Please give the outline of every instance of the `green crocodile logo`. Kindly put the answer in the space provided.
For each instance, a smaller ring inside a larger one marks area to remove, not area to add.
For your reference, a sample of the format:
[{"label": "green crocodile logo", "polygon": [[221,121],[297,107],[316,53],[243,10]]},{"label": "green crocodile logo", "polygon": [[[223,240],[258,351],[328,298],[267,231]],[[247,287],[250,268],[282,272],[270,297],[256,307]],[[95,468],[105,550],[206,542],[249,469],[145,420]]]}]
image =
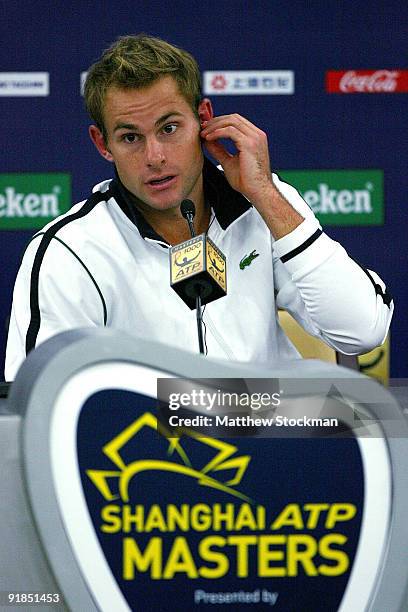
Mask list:
[{"label": "green crocodile logo", "polygon": [[244,270],[247,266],[251,265],[252,261],[257,257],[260,255],[257,253],[255,248],[250,254],[243,257],[240,262],[239,266],[241,270]]}]

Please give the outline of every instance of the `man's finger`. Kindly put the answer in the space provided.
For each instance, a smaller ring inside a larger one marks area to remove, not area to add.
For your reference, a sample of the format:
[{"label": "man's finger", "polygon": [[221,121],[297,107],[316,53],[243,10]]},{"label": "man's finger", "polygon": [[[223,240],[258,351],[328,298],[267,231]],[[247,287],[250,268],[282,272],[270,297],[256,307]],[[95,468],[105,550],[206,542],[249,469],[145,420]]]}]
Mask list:
[{"label": "man's finger", "polygon": [[213,130],[202,135],[205,142],[218,140],[223,138],[232,140],[233,142],[239,150],[243,150],[244,148],[248,148],[254,141],[253,137],[249,137],[241,131],[233,126],[229,125],[230,126],[221,127]]},{"label": "man's finger", "polygon": [[229,153],[225,147],[220,143],[216,141],[211,142],[205,142],[205,146],[210,154],[222,165],[230,159],[234,157],[233,155]]},{"label": "man's finger", "polygon": [[260,129],[245,118],[237,114],[232,114],[230,115],[225,115],[214,117],[208,121],[203,124],[204,129],[207,129],[227,126],[228,125],[232,125],[243,131],[246,133],[264,134]]},{"label": "man's finger", "polygon": [[205,137],[210,134],[217,130],[224,129],[229,127],[233,128],[238,131],[244,136],[248,138],[257,138],[257,132],[252,128],[243,123],[234,122],[226,118],[225,121],[209,122],[203,129],[201,133],[202,136]]}]

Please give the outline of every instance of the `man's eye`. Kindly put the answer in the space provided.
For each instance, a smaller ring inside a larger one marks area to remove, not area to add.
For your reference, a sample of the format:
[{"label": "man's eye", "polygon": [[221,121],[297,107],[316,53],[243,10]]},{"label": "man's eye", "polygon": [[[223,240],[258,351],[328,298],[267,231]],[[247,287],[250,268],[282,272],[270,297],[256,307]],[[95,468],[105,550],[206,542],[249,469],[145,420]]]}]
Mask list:
[{"label": "man's eye", "polygon": [[137,135],[132,133],[128,133],[130,134],[125,134],[122,136],[122,140],[127,143],[133,143],[137,141],[138,139]]},{"label": "man's eye", "polygon": [[163,127],[163,131],[167,134],[172,134],[176,131],[177,127],[177,125],[175,124],[169,124]]}]

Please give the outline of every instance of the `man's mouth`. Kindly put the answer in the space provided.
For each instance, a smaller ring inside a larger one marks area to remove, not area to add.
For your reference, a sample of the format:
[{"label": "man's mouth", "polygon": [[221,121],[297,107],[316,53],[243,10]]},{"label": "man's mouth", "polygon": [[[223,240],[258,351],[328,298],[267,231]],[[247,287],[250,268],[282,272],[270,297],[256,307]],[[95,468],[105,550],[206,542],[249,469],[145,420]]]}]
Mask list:
[{"label": "man's mouth", "polygon": [[164,185],[168,183],[173,179],[175,178],[174,175],[169,175],[162,178],[155,179],[148,181],[148,184],[153,186],[158,185]]},{"label": "man's mouth", "polygon": [[165,190],[173,188],[177,182],[177,175],[165,175],[167,176],[159,177],[149,180],[146,184],[152,191],[157,192],[165,191]]}]

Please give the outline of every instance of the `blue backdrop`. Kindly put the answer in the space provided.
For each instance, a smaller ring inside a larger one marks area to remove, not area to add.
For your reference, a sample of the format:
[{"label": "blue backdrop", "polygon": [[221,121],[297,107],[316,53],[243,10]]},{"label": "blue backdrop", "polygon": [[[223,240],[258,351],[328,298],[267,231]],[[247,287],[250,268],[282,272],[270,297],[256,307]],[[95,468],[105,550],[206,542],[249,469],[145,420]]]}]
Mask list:
[{"label": "blue backdrop", "polygon": [[[120,4],[91,1],[45,2],[0,2],[1,72],[50,72],[50,95],[45,97],[0,97],[2,125],[0,172],[66,172],[71,174],[73,202],[85,198],[94,184],[112,175],[112,167],[99,157],[87,135],[88,120],[80,93],[80,75],[117,36],[141,31],[162,37],[191,51],[199,62],[202,70],[293,70],[295,74],[295,95],[215,96],[213,102],[217,114],[239,112],[268,132],[272,166],[276,169],[344,169],[375,168],[384,170],[385,225],[376,227],[328,227],[328,234],[341,242],[355,259],[378,272],[385,280],[396,301],[396,312],[392,330],[392,376],[408,376],[406,353],[408,330],[405,322],[408,300],[406,284],[407,180],[403,113],[406,108],[406,94],[328,94],[325,90],[325,74],[327,70],[397,69],[406,67],[406,33],[408,7],[395,0],[384,2],[305,2],[220,0],[195,2],[190,0],[133,1],[123,0]],[[23,249],[33,231],[10,231],[1,231],[0,363],[4,358],[6,320],[9,314],[13,284]]]}]

